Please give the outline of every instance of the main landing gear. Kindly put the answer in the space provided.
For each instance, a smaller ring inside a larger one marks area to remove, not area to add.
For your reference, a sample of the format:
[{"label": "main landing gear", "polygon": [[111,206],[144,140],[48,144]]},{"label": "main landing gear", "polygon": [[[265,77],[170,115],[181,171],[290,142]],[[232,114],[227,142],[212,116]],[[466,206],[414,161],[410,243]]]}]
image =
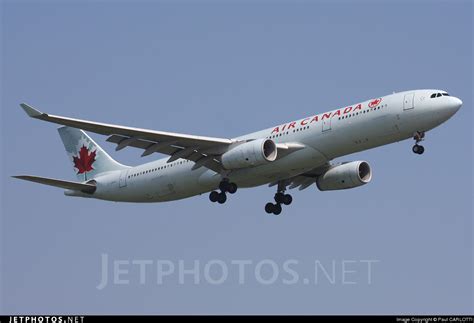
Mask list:
[{"label": "main landing gear", "polygon": [[423,154],[425,149],[424,148],[423,146],[418,144],[420,142],[424,140],[425,134],[426,133],[418,131],[414,134],[413,138],[416,142],[414,146],[412,147],[412,151],[416,154]]},{"label": "main landing gear", "polygon": [[227,199],[226,192],[233,194],[237,191],[237,185],[234,183],[229,182],[226,178],[220,182],[219,187],[219,188],[221,192],[213,191],[210,193],[209,198],[211,202],[217,202],[221,204],[225,203]]},{"label": "main landing gear", "polygon": [[274,197],[274,199],[276,203],[275,204],[270,202],[265,205],[265,211],[269,214],[279,215],[281,213],[282,209],[282,204],[286,205],[290,205],[291,204],[293,199],[291,195],[289,194],[285,194],[285,187],[279,183],[278,186],[278,190]]}]

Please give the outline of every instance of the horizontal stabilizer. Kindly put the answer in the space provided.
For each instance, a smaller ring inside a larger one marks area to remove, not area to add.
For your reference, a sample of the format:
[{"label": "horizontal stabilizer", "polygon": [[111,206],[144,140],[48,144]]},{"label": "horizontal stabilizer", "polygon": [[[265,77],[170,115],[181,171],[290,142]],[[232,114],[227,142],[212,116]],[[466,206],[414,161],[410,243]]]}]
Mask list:
[{"label": "horizontal stabilizer", "polygon": [[11,177],[24,180],[38,183],[57,187],[65,189],[80,191],[86,193],[93,193],[96,189],[96,185],[74,182],[61,180],[49,178],[35,176],[25,175],[18,176],[13,176]]}]

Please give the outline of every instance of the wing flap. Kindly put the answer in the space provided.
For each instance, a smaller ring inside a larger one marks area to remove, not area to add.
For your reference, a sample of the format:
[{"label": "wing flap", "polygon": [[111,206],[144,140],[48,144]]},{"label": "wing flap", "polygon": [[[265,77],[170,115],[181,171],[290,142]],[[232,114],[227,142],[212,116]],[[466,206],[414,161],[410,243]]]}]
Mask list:
[{"label": "wing flap", "polygon": [[132,138],[118,135],[112,135],[106,139],[108,141],[117,144],[117,148],[120,150],[124,144],[130,147],[138,148],[144,150],[142,156],[146,156],[156,152],[162,153],[171,156],[168,162],[171,162],[180,158],[189,160],[200,163],[193,167],[193,170],[202,167],[206,167],[217,172],[221,172],[222,167],[217,155],[213,155],[202,152],[199,148],[191,147],[186,148],[177,146],[177,144],[172,142],[154,142],[152,141],[134,138],[133,141]]},{"label": "wing flap", "polygon": [[81,183],[61,180],[50,178],[36,176],[28,175],[21,175],[17,176],[11,176],[14,178],[33,182],[41,184],[46,185],[72,190],[79,191],[86,193],[92,193],[96,190],[96,186],[92,184]]}]

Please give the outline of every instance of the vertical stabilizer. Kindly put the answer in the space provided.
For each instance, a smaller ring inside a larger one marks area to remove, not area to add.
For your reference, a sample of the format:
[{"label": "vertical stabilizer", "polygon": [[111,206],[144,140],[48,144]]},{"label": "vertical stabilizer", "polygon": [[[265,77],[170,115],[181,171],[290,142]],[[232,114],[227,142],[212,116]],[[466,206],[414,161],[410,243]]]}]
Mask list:
[{"label": "vertical stabilizer", "polygon": [[99,174],[110,171],[126,169],[128,167],[117,162],[111,157],[96,143],[83,131],[79,129],[68,127],[60,127],[58,131],[71,162],[77,177],[81,181],[86,181],[95,177]]}]

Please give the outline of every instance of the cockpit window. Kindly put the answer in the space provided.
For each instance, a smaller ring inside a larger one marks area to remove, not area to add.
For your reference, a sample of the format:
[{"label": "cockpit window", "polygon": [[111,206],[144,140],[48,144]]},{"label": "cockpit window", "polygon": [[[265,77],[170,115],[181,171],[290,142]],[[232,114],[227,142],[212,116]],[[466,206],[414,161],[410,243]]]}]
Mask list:
[{"label": "cockpit window", "polygon": [[434,98],[444,96],[451,96],[447,93],[446,92],[442,93],[434,93],[430,95],[430,98]]}]

